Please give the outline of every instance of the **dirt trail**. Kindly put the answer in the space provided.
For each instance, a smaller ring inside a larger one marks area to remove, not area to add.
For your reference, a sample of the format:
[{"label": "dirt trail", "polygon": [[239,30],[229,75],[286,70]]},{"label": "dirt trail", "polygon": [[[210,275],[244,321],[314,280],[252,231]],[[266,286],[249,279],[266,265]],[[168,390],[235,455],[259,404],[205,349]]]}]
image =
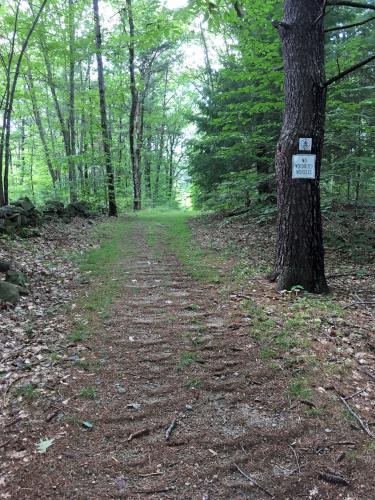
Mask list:
[{"label": "dirt trail", "polygon": [[[316,421],[297,416],[280,395],[283,375],[276,377],[263,366],[252,343],[244,314],[230,304],[217,287],[197,282],[184,273],[177,260],[162,244],[163,230],[160,226],[159,244],[148,247],[144,222],[133,225],[132,233],[124,236],[124,254],[114,276],[124,281],[121,298],[114,303],[110,317],[99,323],[86,343],[90,353],[88,359],[97,364],[88,371],[72,368],[61,390],[63,414],[93,422],[93,430],[86,430],[72,421],[53,419],[40,429],[40,437],[56,437],[53,445],[43,454],[36,454],[31,462],[22,465],[6,491],[14,498],[66,498],[89,499],[118,498],[225,499],[248,498],[346,498],[348,493],[347,487],[318,480],[319,467],[338,454],[334,446],[319,454],[313,445],[344,440],[346,435],[338,429],[327,437]],[[96,387],[96,400],[82,400],[78,395],[81,388]]]}]

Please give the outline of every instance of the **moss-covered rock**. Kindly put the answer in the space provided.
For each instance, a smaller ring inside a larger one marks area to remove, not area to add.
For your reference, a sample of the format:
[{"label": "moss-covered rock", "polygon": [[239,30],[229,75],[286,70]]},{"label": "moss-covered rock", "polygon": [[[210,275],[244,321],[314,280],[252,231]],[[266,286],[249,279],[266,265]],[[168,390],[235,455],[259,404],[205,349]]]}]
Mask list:
[{"label": "moss-covered rock", "polygon": [[16,305],[18,302],[20,298],[20,290],[19,286],[16,285],[5,281],[0,281],[0,301],[5,302],[12,303],[10,304]]}]

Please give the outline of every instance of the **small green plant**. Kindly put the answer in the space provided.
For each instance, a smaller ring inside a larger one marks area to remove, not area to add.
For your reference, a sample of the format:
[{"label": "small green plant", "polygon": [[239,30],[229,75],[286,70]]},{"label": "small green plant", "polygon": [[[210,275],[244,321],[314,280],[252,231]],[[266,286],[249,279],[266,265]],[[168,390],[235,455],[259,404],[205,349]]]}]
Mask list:
[{"label": "small green plant", "polygon": [[29,383],[27,384],[19,387],[16,391],[16,396],[21,397],[29,402],[33,401],[37,397],[38,393],[37,387],[35,384]]},{"label": "small green plant", "polygon": [[106,319],[110,317],[110,313],[107,311],[100,311],[97,313],[100,318],[102,319]]},{"label": "small green plant", "polygon": [[281,365],[275,362],[271,362],[268,364],[268,368],[274,371],[281,371],[282,369]]},{"label": "small green plant", "polygon": [[32,325],[27,325],[25,329],[25,333],[28,335],[31,335],[33,333],[33,329]]},{"label": "small green plant", "polygon": [[197,347],[203,343],[204,341],[204,337],[199,333],[198,333],[195,335],[189,332],[186,336],[192,344],[193,346]]},{"label": "small green plant", "polygon": [[74,362],[75,366],[84,370],[90,370],[90,369],[98,367],[100,364],[98,360],[92,360],[78,359],[75,363]]},{"label": "small green plant", "polygon": [[357,462],[361,457],[359,452],[356,450],[347,450],[346,453],[346,457],[353,462]]},{"label": "small green plant", "polygon": [[81,426],[82,422],[82,420],[76,415],[67,415],[65,418],[66,422],[67,422],[72,425],[79,427]]},{"label": "small green plant", "polygon": [[179,361],[177,365],[177,371],[181,371],[189,366],[194,362],[197,360],[197,353],[192,351],[186,351],[181,354],[180,357]]},{"label": "small green plant", "polygon": [[305,414],[311,417],[312,417],[316,418],[321,416],[324,415],[324,410],[321,408],[316,407],[312,407],[305,410]]},{"label": "small green plant", "polygon": [[312,392],[308,385],[307,378],[301,377],[296,379],[292,380],[287,389],[287,394],[293,399],[303,399],[309,401],[312,397]]},{"label": "small green plant", "polygon": [[200,310],[200,306],[196,304],[191,304],[185,307],[187,308],[184,309],[192,311],[196,311]]},{"label": "small green plant", "polygon": [[203,382],[202,383],[202,379],[198,378],[190,378],[186,383],[186,387],[190,389],[195,389],[201,387]]},{"label": "small green plant", "polygon": [[276,351],[273,349],[269,347],[265,347],[260,350],[260,355],[261,359],[270,359],[274,358],[278,355]]},{"label": "small green plant", "polygon": [[61,360],[62,358],[62,357],[59,353],[53,352],[50,354],[50,358],[52,362],[53,361],[57,362]]},{"label": "small green plant", "polygon": [[92,399],[92,400],[96,399],[97,395],[96,389],[92,387],[86,387],[80,390],[79,397],[83,399]]},{"label": "small green plant", "polygon": [[81,328],[77,328],[68,336],[68,340],[69,340],[74,343],[82,342],[84,340],[85,336],[85,335],[82,329]]}]

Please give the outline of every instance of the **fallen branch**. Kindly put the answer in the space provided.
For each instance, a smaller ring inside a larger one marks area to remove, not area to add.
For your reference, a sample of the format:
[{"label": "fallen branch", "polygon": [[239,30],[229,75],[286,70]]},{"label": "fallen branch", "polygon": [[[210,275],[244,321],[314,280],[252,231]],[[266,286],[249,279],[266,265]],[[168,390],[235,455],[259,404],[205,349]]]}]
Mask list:
[{"label": "fallen branch", "polygon": [[301,471],[301,469],[299,461],[298,456],[293,446],[291,445],[289,445],[289,446],[292,451],[295,458],[296,463],[298,470],[299,474]]},{"label": "fallen branch", "polygon": [[364,369],[359,370],[364,373],[371,379],[375,381],[375,374],[373,374]]},{"label": "fallen branch", "polygon": [[134,493],[141,494],[148,494],[161,493],[168,492],[175,489],[174,488],[173,486],[171,487],[163,487],[156,489],[135,490],[134,489]]},{"label": "fallen branch", "polygon": [[145,474],[139,474],[139,478],[140,477],[144,478],[153,476],[164,475],[164,472],[158,471],[156,472]]},{"label": "fallen branch", "polygon": [[347,402],[345,398],[340,395],[339,396],[339,397],[341,401],[344,405],[348,411],[355,419],[366,434],[367,434],[375,440],[375,436],[369,428],[367,423],[363,421],[361,417],[355,412]]},{"label": "fallen branch", "polygon": [[362,274],[358,274],[357,272],[348,272],[350,273],[334,274],[326,276],[327,280],[328,279],[343,277],[350,277],[352,276],[356,278],[363,278],[368,277],[373,275],[374,273],[367,272]]},{"label": "fallen branch", "polygon": [[353,398],[361,393],[365,391],[365,389],[361,389],[359,390],[353,394],[344,398],[346,401]]},{"label": "fallen branch", "polygon": [[375,304],[375,301],[355,301],[343,307],[343,309],[344,309],[357,305]]},{"label": "fallen branch", "polygon": [[177,418],[175,418],[167,429],[165,435],[165,439],[168,441],[170,439],[171,435],[177,424]]},{"label": "fallen branch", "polygon": [[129,436],[127,439],[128,443],[129,442],[136,438],[146,435],[148,435],[150,431],[149,430],[148,428],[144,428],[146,429],[142,429],[131,434]]},{"label": "fallen branch", "polygon": [[14,425],[22,420],[22,417],[18,417],[9,422],[4,425],[4,428],[11,427],[13,425]]},{"label": "fallen branch", "polygon": [[337,442],[333,442],[325,444],[324,446],[327,448],[338,445],[347,446],[355,446],[356,444],[355,442],[349,441],[335,441]]},{"label": "fallen branch", "polygon": [[242,215],[250,211],[252,209],[248,207],[247,208],[224,212],[222,214],[223,217],[230,217]]},{"label": "fallen branch", "polygon": [[259,484],[253,477],[246,473],[236,464],[233,464],[240,473],[243,476],[248,480],[254,485],[256,486],[268,496],[274,498],[274,495],[268,490]]},{"label": "fallen branch", "polygon": [[7,394],[12,386],[21,379],[29,376],[29,374],[25,374],[17,377],[12,381],[9,384],[5,390],[4,394],[4,398],[3,403],[5,407],[6,405],[6,398]]}]

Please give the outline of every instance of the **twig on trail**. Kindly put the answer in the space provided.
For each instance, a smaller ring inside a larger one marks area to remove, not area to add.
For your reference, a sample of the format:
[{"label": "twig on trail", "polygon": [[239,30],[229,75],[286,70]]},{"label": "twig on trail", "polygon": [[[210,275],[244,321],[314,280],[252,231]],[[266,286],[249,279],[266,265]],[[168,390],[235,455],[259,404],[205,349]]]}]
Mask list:
[{"label": "twig on trail", "polygon": [[368,371],[364,369],[359,370],[364,373],[370,378],[375,381],[375,375]]},{"label": "twig on trail", "polygon": [[148,494],[161,493],[168,492],[175,489],[174,488],[173,486],[171,487],[163,487],[155,489],[136,490],[134,490],[134,493],[141,494]]},{"label": "twig on trail", "polygon": [[236,464],[233,464],[240,473],[243,476],[267,495],[273,498],[274,498],[274,495],[269,491],[258,483],[253,477],[246,473]]},{"label": "twig on trail", "polygon": [[313,402],[306,400],[300,400],[300,404],[301,403],[309,407],[310,408],[316,408],[316,406]]},{"label": "twig on trail", "polygon": [[9,439],[4,442],[0,444],[0,448],[2,448],[6,446],[11,440],[11,438]]},{"label": "twig on trail", "polygon": [[365,391],[365,389],[361,389],[357,391],[353,394],[344,398],[346,401],[353,398],[361,393]]},{"label": "twig on trail", "polygon": [[337,442],[333,442],[325,444],[325,448],[328,448],[337,445],[355,446],[356,444],[355,442],[351,441],[335,441]]},{"label": "twig on trail", "polygon": [[295,459],[299,474],[301,471],[301,469],[298,456],[293,446],[291,445],[289,445],[290,449],[291,449]]},{"label": "twig on trail", "polygon": [[164,475],[164,472],[160,471],[156,471],[156,472],[145,474],[139,474],[139,478],[140,477],[144,478],[153,476]]},{"label": "twig on trail", "polygon": [[355,301],[343,307],[343,309],[344,309],[357,305],[375,304],[375,301]]},{"label": "twig on trail", "polygon": [[59,414],[60,410],[61,409],[57,409],[55,410],[48,415],[45,420],[47,422],[49,422],[55,417]]},{"label": "twig on trail", "polygon": [[170,439],[171,435],[177,424],[177,418],[175,418],[167,429],[165,435],[165,439],[168,441]]},{"label": "twig on trail", "polygon": [[131,433],[127,439],[128,443],[129,442],[136,438],[146,435],[150,434],[148,433],[150,432],[148,428],[143,428],[145,429],[142,429],[133,433]]},{"label": "twig on trail", "polygon": [[4,425],[4,428],[10,427],[15,424],[22,420],[22,417],[16,417],[16,418],[9,422]]},{"label": "twig on trail", "polygon": [[4,394],[4,398],[3,403],[5,407],[6,405],[6,398],[7,394],[12,386],[21,379],[29,376],[29,374],[25,374],[17,377],[12,381],[9,384],[5,390]]},{"label": "twig on trail", "polygon": [[374,439],[375,439],[375,435],[373,433],[369,428],[367,423],[363,421],[361,417],[355,412],[347,402],[345,398],[338,394],[341,401],[345,406],[348,411],[356,420],[357,421],[364,432]]},{"label": "twig on trail", "polygon": [[358,275],[356,272],[349,272],[351,273],[334,274],[326,276],[327,279],[331,279],[335,278],[346,277],[354,276],[356,278],[363,278],[368,277],[373,275],[374,274],[369,272],[362,274]]}]

